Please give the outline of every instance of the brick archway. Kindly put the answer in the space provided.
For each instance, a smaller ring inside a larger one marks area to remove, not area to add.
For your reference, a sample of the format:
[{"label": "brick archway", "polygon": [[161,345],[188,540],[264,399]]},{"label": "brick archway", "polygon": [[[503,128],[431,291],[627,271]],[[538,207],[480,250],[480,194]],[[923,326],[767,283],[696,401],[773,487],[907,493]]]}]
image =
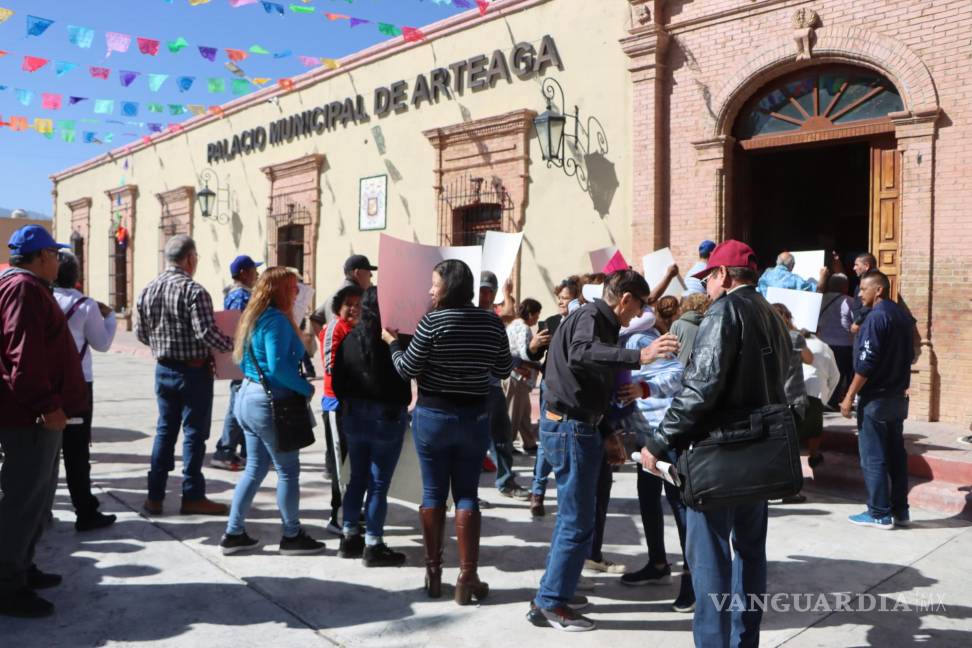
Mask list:
[{"label": "brick archway", "polygon": [[730,135],[739,110],[752,93],[769,81],[799,69],[829,63],[842,63],[869,68],[889,78],[896,86],[905,104],[906,110],[914,115],[938,114],[939,106],[937,91],[931,74],[918,55],[901,42],[879,33],[852,27],[818,28],[812,59],[797,62],[792,39],[786,38],[760,51],[737,70],[723,85],[713,99],[711,115],[705,113],[710,123],[703,129],[712,140]]}]

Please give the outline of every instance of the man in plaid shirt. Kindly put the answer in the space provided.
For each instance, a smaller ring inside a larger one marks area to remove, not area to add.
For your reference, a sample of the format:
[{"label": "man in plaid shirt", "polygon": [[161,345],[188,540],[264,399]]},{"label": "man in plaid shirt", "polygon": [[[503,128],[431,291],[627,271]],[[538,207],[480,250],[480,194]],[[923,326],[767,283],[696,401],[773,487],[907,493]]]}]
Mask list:
[{"label": "man in plaid shirt", "polygon": [[182,514],[226,515],[227,505],[213,502],[205,498],[205,481],[201,470],[211,423],[214,379],[210,361],[212,351],[232,351],[233,341],[215,326],[211,296],[203,287],[191,279],[199,265],[195,242],[189,236],[179,235],[169,240],[164,251],[168,268],[144,288],[138,298],[135,332],[139,340],[150,347],[157,361],[155,386],[159,415],[148,480],[148,496],[143,506],[148,514],[161,515],[168,474],[174,467],[174,451],[180,427],[184,429]]}]

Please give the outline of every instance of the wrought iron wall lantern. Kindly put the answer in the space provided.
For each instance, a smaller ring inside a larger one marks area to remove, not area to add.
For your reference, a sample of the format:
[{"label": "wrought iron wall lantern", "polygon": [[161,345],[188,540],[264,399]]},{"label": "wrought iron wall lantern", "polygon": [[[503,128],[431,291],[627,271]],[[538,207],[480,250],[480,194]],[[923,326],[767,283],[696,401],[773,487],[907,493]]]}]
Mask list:
[{"label": "wrought iron wall lantern", "polygon": [[[575,105],[573,114],[564,114],[556,109],[555,100],[559,94],[561,106],[565,104],[563,87],[553,78],[549,76],[542,81],[541,91],[546,101],[546,110],[534,119],[534,125],[541,149],[542,159],[547,163],[547,167],[555,166],[564,169],[566,175],[571,176],[577,174],[578,164],[573,157],[565,153],[564,149],[568,139],[573,149],[577,149],[580,132],[579,108]],[[574,123],[573,135],[567,134],[567,119],[572,119]]]},{"label": "wrought iron wall lantern", "polygon": [[[220,224],[228,224],[230,219],[232,192],[229,187],[221,188],[217,174],[212,169],[206,168],[199,175],[199,179],[204,187],[196,191],[196,197],[203,220],[212,220]],[[214,192],[210,187],[211,183],[217,188]]]}]

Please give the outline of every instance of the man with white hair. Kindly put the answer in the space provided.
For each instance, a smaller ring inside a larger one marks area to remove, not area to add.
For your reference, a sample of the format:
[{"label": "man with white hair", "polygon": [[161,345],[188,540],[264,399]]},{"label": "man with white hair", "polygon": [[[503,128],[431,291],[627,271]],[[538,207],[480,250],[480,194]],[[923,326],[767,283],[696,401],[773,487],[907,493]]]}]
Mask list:
[{"label": "man with white hair", "polygon": [[[800,277],[792,272],[796,261],[789,251],[783,251],[778,255],[775,267],[768,269],[763,273],[758,282],[757,290],[765,297],[769,288],[772,287],[813,292],[818,289],[818,279]],[[819,284],[824,285],[829,271],[825,267],[820,270]]]},{"label": "man with white hair", "polygon": [[174,467],[174,450],[180,427],[184,432],[182,514],[226,515],[227,505],[210,501],[205,496],[205,480],[201,470],[211,425],[214,378],[211,363],[212,351],[232,351],[234,341],[215,325],[212,300],[208,292],[192,279],[198,266],[199,259],[193,239],[184,235],[176,235],[167,242],[164,252],[168,268],[145,287],[138,298],[135,332],[139,340],[150,347],[157,361],[155,384],[159,415],[148,480],[148,496],[142,508],[151,515],[162,514],[168,474]]}]

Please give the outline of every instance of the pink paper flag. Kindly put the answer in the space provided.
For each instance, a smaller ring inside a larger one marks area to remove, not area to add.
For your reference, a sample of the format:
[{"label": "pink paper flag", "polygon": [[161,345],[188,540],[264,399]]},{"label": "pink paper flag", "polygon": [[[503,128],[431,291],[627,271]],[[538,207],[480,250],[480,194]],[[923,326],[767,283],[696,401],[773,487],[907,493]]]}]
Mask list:
[{"label": "pink paper flag", "polygon": [[605,274],[609,274],[621,270],[628,270],[630,267],[620,251],[617,251],[614,255],[603,268],[601,271]]},{"label": "pink paper flag", "polygon": [[26,55],[24,55],[22,63],[22,70],[29,72],[34,72],[48,63],[48,59]]},{"label": "pink paper flag", "polygon": [[62,103],[62,95],[54,93],[42,93],[42,108],[52,110],[60,110]]},{"label": "pink paper flag", "polygon": [[111,55],[113,51],[124,53],[128,50],[131,43],[131,36],[126,34],[114,32],[106,32],[105,36],[107,47],[107,52],[106,57]]},{"label": "pink paper flag", "polygon": [[160,41],[153,39],[138,37],[137,42],[138,48],[141,53],[146,55],[155,56],[159,52]]},{"label": "pink paper flag", "polygon": [[236,8],[248,5],[254,4],[259,0],[229,0],[229,3],[232,8]]},{"label": "pink paper flag", "polygon": [[311,68],[316,67],[320,65],[320,59],[316,57],[300,55],[299,58],[304,66]]}]

